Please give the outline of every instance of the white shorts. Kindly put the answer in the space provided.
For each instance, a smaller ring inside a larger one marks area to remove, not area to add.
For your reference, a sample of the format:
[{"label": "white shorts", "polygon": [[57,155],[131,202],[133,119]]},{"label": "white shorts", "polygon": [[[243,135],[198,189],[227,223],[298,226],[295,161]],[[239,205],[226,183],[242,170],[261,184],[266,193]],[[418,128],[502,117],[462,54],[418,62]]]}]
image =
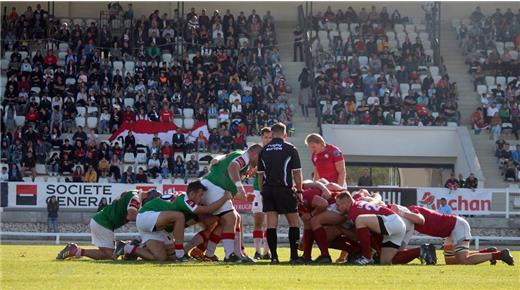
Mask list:
[{"label": "white shorts", "polygon": [[251,210],[253,214],[256,213],[262,213],[263,211],[263,202],[262,197],[259,190],[254,190],[253,193],[255,197],[252,203],[252,208]]},{"label": "white shorts", "polygon": [[105,248],[114,249],[115,247],[115,236],[113,231],[104,227],[96,222],[93,218],[90,221],[90,225],[92,244],[93,244],[99,248]]},{"label": "white shorts", "polygon": [[[405,230],[405,235],[401,244],[401,248],[399,249],[405,249],[411,239],[413,235],[415,230],[415,226],[414,225],[411,221],[407,219],[402,217],[402,219],[405,225],[406,231]],[[403,206],[397,205],[398,209],[404,212],[409,212],[411,211],[407,208]]]},{"label": "white shorts", "polygon": [[401,247],[405,236],[406,231],[406,227],[404,222],[400,216],[396,214],[391,215],[387,216],[378,215],[383,221],[383,226],[385,227],[387,234],[383,235],[383,247],[385,247],[385,243],[390,243],[394,245],[397,249]]},{"label": "white shorts", "polygon": [[[207,192],[203,195],[202,204],[209,205],[219,200],[223,195],[224,197],[225,190],[206,179],[204,178],[200,181],[204,186],[208,188]],[[212,215],[218,215],[222,213],[234,210],[234,206],[231,200],[228,200],[218,209]]]},{"label": "white shorts", "polygon": [[153,240],[160,241],[166,244],[172,244],[173,242],[171,238],[168,233],[164,230],[156,231],[153,230],[156,224],[158,218],[161,212],[150,211],[146,211],[148,212],[138,213],[136,220],[136,226],[141,237],[143,245],[149,240]]},{"label": "white shorts", "polygon": [[450,235],[453,245],[456,246],[462,242],[467,240],[471,240],[472,239],[471,230],[469,223],[463,218],[458,216],[456,216],[457,222],[456,220],[455,226]]}]

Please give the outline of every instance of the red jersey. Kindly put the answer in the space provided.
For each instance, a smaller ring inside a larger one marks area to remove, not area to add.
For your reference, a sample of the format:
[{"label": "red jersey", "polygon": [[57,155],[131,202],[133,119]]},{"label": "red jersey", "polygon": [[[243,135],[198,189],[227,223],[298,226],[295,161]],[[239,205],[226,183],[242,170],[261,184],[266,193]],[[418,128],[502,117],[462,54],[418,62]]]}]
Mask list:
[{"label": "red jersey", "polygon": [[330,182],[333,182],[342,184],[345,182],[338,182],[338,173],[334,164],[339,161],[345,161],[342,153],[335,145],[327,144],[323,152],[317,153],[313,153],[311,158],[320,178],[323,178]]},{"label": "red jersey", "polygon": [[348,213],[348,219],[355,222],[356,218],[360,215],[367,214],[373,214],[387,216],[395,214],[392,210],[386,207],[384,207],[372,204],[365,201],[354,201],[350,207]]},{"label": "red jersey", "polygon": [[437,212],[420,206],[413,205],[408,207],[411,212],[420,214],[424,216],[425,221],[424,225],[415,225],[415,230],[420,233],[431,236],[444,238],[450,236],[455,226],[456,222],[456,216],[443,214]]},{"label": "red jersey", "polygon": [[[303,202],[304,203],[299,206],[299,210],[303,212],[311,212],[312,210],[312,201],[315,195],[316,196],[320,196],[322,195],[322,191],[320,189],[316,188],[306,188],[304,185],[303,187],[304,190],[302,194]],[[331,197],[327,200],[329,205],[335,203],[335,199],[339,192],[335,191],[331,191]]]},{"label": "red jersey", "polygon": [[169,122],[171,117],[173,117],[173,112],[172,112],[169,110],[167,110],[161,109],[160,113],[160,117],[162,122]]}]

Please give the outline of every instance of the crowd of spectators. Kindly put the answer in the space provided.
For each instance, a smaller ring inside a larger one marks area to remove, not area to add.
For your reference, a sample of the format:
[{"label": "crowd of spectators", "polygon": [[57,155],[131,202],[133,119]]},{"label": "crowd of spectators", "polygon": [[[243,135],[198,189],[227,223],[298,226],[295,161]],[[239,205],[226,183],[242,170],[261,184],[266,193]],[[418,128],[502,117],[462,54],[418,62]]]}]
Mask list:
[{"label": "crowd of spectators", "polygon": [[456,190],[462,188],[472,189],[476,189],[478,186],[478,180],[474,175],[472,172],[468,177],[464,179],[464,176],[460,173],[457,177],[453,171],[451,174],[450,172],[450,177],[445,181],[444,187],[449,189],[452,190]]},{"label": "crowd of spectators", "polygon": [[473,77],[474,87],[481,99],[481,104],[473,114],[472,118],[473,126],[478,133],[483,129],[488,129],[492,137],[496,141],[504,134],[514,134],[517,140],[519,139],[520,121],[520,60],[519,56],[520,42],[520,9],[515,14],[510,8],[503,13],[498,7],[492,15],[484,15],[478,6],[471,14],[469,19],[458,21],[454,23],[460,43],[466,57],[466,62]]},{"label": "crowd of spectators", "polygon": [[[8,180],[17,181],[29,175],[34,179],[39,173],[38,166],[43,164],[50,175],[71,174],[69,180],[77,182],[94,182],[104,176],[115,182],[146,182],[147,178],[197,176],[205,170],[184,159],[191,152],[227,152],[232,149],[241,149],[247,146],[247,136],[257,134],[259,128],[281,121],[291,126],[292,114],[287,102],[287,94],[291,89],[286,85],[278,51],[273,17],[269,11],[263,16],[256,14],[254,8],[248,16],[243,11],[236,15],[227,10],[224,14],[217,10],[210,16],[205,9],[198,13],[192,8],[184,17],[176,10],[173,16],[156,11],[150,15],[134,19],[131,3],[125,12],[120,6],[112,15],[109,22],[99,25],[94,21],[86,23],[55,18],[38,5],[34,11],[31,6],[20,14],[14,7],[2,20],[3,73],[8,77],[2,85],[1,111],[2,131],[2,163],[8,163]],[[111,134],[123,124],[143,120],[158,122],[172,122],[181,118],[181,127],[189,120],[207,122],[212,130],[209,138],[200,135],[192,144],[181,134],[175,134],[172,140],[155,139],[143,149],[129,139],[108,143],[99,134]],[[137,154],[142,149],[147,154],[142,166],[123,166],[125,153]],[[111,24],[119,16],[135,24],[118,35],[112,34]]]},{"label": "crowd of spectators", "polygon": [[314,52],[315,95],[320,103],[323,123],[344,124],[428,126],[457,125],[460,119],[457,102],[457,86],[455,82],[451,82],[444,65],[433,66],[433,53],[425,24],[411,24],[409,19],[400,15],[399,11],[395,10],[390,14],[384,6],[379,12],[373,5],[369,12],[364,9],[357,12],[350,6],[345,13],[340,10],[335,13],[330,8],[324,13],[318,13],[313,19],[315,35],[310,41]]}]

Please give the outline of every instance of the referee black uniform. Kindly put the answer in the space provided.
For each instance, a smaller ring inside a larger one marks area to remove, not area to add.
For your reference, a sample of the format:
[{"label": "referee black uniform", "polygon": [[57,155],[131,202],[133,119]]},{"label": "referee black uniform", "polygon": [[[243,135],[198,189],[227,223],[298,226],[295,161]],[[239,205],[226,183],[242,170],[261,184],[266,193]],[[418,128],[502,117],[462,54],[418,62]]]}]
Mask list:
[{"label": "referee black uniform", "polygon": [[[291,144],[280,138],[273,136],[272,141],[265,146],[260,153],[259,158],[257,172],[263,176],[263,182],[261,186],[261,193],[263,200],[263,212],[274,212],[287,215],[297,213],[298,201],[296,194],[293,190],[293,170],[301,170],[301,165],[299,155],[297,149]],[[289,231],[289,238],[291,249],[291,261],[298,259],[297,247],[297,243],[299,239],[299,227],[295,226],[290,226]],[[267,238],[273,261],[278,261],[277,250],[277,237],[276,228],[267,228]]]}]

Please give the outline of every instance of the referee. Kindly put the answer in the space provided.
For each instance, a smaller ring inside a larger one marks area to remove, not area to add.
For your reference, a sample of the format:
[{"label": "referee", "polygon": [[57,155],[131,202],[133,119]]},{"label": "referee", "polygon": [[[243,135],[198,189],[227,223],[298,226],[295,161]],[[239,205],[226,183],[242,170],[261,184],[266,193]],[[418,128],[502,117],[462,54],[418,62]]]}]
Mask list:
[{"label": "referee", "polygon": [[[284,213],[289,225],[289,238],[291,254],[290,259],[290,263],[298,263],[297,241],[299,240],[299,218],[297,212],[298,201],[297,194],[301,194],[302,190],[302,173],[299,155],[297,149],[291,144],[286,142],[287,137],[286,128],[283,123],[277,123],[271,127],[272,135],[272,141],[265,146],[260,153],[257,172],[258,176],[259,189],[263,199],[263,211],[267,216],[267,240],[271,254],[271,264],[279,264],[277,252],[277,228],[279,215]],[[293,190],[293,179],[296,190],[296,194]]]}]

